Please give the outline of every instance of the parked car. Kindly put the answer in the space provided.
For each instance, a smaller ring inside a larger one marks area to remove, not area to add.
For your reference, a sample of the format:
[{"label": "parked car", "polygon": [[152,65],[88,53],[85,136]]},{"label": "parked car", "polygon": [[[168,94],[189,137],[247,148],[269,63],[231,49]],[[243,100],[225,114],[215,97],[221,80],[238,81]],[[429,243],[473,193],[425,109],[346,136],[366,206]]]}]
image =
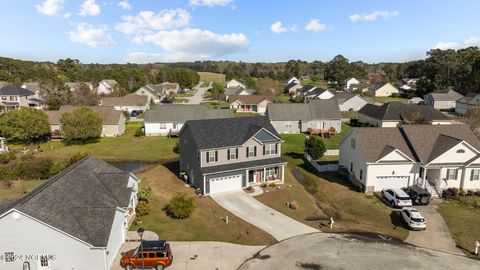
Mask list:
[{"label": "parked car", "polygon": [[404,190],[410,197],[412,201],[413,205],[428,205],[430,202],[431,195],[427,190],[415,185],[407,188],[404,188]]},{"label": "parked car", "polygon": [[400,208],[404,207],[408,207],[412,206],[412,201],[407,193],[400,189],[385,189],[381,191],[381,195],[386,201],[390,203],[392,207],[396,207]]},{"label": "parked car", "polygon": [[139,110],[132,110],[130,114],[131,117],[136,117],[143,113],[143,111]]},{"label": "parked car", "polygon": [[426,222],[424,218],[421,214],[416,208],[411,207],[407,207],[402,209],[402,213],[401,214],[403,218],[403,219],[407,225],[411,230],[425,230],[426,228]]},{"label": "parked car", "polygon": [[153,268],[157,270],[162,270],[171,265],[173,260],[173,256],[171,251],[170,246],[166,241],[142,241],[139,247],[128,251],[123,254],[121,260],[120,264],[124,269],[132,270],[136,268],[140,268],[143,266],[147,268]]}]

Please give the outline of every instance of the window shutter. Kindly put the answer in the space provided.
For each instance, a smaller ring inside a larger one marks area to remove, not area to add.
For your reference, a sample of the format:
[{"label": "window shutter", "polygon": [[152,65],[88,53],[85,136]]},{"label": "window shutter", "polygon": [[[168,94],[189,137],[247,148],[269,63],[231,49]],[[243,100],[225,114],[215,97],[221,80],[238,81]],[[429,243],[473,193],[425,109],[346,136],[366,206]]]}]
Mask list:
[{"label": "window shutter", "polygon": [[246,156],[248,159],[249,155],[249,147],[246,147]]},{"label": "window shutter", "polygon": [[209,153],[207,150],[206,155],[206,163],[209,163],[209,156],[210,158]]},{"label": "window shutter", "polygon": [[470,179],[470,181],[473,181],[475,170],[471,170]]},{"label": "window shutter", "polygon": [[238,148],[235,149],[236,153],[236,159],[240,158],[238,156]]},{"label": "window shutter", "polygon": [[266,147],[267,146],[263,145],[263,155],[265,155],[266,151]]},{"label": "window shutter", "polygon": [[255,158],[257,154],[257,148],[258,147],[254,146],[254,154]]},{"label": "window shutter", "polygon": [[458,178],[458,169],[455,169],[455,180],[459,179]]},{"label": "window shutter", "polygon": [[230,149],[228,149],[227,152],[227,160],[230,160]]},{"label": "window shutter", "polygon": [[215,160],[217,163],[218,159],[218,151],[215,151]]},{"label": "window shutter", "polygon": [[278,144],[279,143],[275,144],[275,152],[277,155],[278,151]]}]

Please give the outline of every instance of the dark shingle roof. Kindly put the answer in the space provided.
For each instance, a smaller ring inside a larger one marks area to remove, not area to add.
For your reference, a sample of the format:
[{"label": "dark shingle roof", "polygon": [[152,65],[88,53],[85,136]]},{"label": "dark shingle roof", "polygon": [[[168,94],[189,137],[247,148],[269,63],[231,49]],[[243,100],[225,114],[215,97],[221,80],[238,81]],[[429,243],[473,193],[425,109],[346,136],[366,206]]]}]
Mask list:
[{"label": "dark shingle roof", "polygon": [[117,207],[128,207],[132,189],[128,187],[129,172],[124,172],[94,157],[88,157],[71,166],[13,202],[9,204],[7,208],[0,209],[0,213],[6,212],[12,208],[31,216],[49,225],[86,242],[96,247],[106,247],[107,245]]},{"label": "dark shingle roof", "polygon": [[289,121],[299,121],[297,120],[307,121],[325,119],[341,119],[341,113],[338,104],[335,100],[329,99],[331,100],[313,100],[308,103],[272,103],[267,105],[267,114],[270,120],[275,121],[280,121],[284,120]]},{"label": "dark shingle roof", "polygon": [[171,104],[165,105],[159,104],[154,106],[145,112],[144,122],[147,123],[172,122],[178,122],[182,123],[191,120],[209,119],[224,118],[231,118],[234,116],[232,110],[228,109],[210,109],[205,105]]},{"label": "dark shingle roof", "polygon": [[231,118],[217,119],[203,120],[187,121],[182,129],[181,134],[185,129],[189,129],[197,145],[198,149],[208,149],[242,145],[256,133],[263,128],[275,136],[280,137],[279,135],[266,117],[260,116],[262,117],[253,117]]},{"label": "dark shingle roof", "polygon": [[479,106],[480,104],[480,94],[478,93],[470,93],[456,101],[458,103],[463,103],[474,106]]},{"label": "dark shingle roof", "polygon": [[379,83],[375,83],[374,86],[373,84],[370,90],[371,91],[375,91],[381,88],[387,84],[389,83],[387,82],[377,82]]},{"label": "dark shingle roof", "polygon": [[34,95],[34,92],[17,85],[6,85],[0,89],[0,95],[10,95],[27,96]]},{"label": "dark shingle roof", "polygon": [[276,157],[278,158],[265,159],[250,161],[235,163],[227,164],[223,165],[215,166],[204,167],[200,169],[202,173],[202,174],[217,173],[228,171],[238,170],[246,168],[256,167],[260,167],[269,165],[273,165],[280,164],[288,162],[287,161],[280,157]]},{"label": "dark shingle roof", "polygon": [[391,103],[386,103],[381,106],[377,106],[372,104],[368,104],[361,108],[358,113],[366,115],[376,119],[387,121],[400,121],[409,119],[413,113],[419,113],[425,118],[429,121],[436,120],[446,120],[450,119],[447,116],[430,106],[422,105],[409,104],[405,104],[398,102],[389,102]]},{"label": "dark shingle roof", "polygon": [[302,86],[298,83],[299,82],[293,81],[292,82],[288,84],[283,88],[286,90],[288,90],[294,86],[298,85]]}]

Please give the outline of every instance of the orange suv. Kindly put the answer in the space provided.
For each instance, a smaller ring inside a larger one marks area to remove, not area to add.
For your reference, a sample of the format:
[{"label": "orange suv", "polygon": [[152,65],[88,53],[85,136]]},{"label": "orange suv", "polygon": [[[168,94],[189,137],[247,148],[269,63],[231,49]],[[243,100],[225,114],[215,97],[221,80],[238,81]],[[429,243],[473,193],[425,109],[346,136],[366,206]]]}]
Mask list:
[{"label": "orange suv", "polygon": [[170,246],[166,241],[142,241],[139,247],[128,251],[123,254],[121,260],[120,265],[124,268],[130,270],[137,268],[142,268],[142,263],[145,268],[153,268],[157,270],[162,270],[171,265],[173,260],[173,256],[171,251]]}]

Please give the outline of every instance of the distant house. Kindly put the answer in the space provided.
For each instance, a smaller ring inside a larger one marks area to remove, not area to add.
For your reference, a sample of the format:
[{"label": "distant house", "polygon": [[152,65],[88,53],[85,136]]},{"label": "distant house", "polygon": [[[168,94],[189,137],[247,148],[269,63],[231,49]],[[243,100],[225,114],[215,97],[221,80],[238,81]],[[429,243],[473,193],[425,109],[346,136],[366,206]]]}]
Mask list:
[{"label": "distant house", "polygon": [[364,107],[366,105],[370,103],[372,103],[372,101],[365,97],[363,97],[359,95],[354,95],[349,93],[343,92],[342,92],[335,94],[335,95],[332,99],[337,101],[338,105],[339,105],[340,111],[344,112],[349,111],[357,111]]},{"label": "distant house", "polygon": [[[0,250],[2,250],[2,269],[36,269],[40,270],[59,269],[94,269],[109,270],[113,265],[123,243],[128,240],[127,231],[135,216],[135,211],[137,204],[138,180],[136,176],[128,172],[123,171],[99,159],[92,157],[87,157],[47,180],[34,189],[18,198],[0,204]],[[13,259],[10,263],[5,255],[11,255]]]},{"label": "distant house", "polygon": [[115,110],[126,111],[130,113],[133,111],[140,111],[145,112],[149,106],[148,96],[144,95],[138,95],[134,93],[121,97],[106,97],[102,98],[100,102],[100,106],[114,106]]},{"label": "distant house", "polygon": [[408,99],[408,104],[418,104],[423,103],[423,99],[419,97],[415,97],[413,98],[409,100]]},{"label": "distant house", "polygon": [[163,88],[157,85],[150,84],[146,84],[148,85],[143,86],[136,91],[135,94],[140,95],[144,95],[148,97],[148,102],[160,103],[166,96],[166,94],[164,90],[163,92]]},{"label": "distant house", "polygon": [[18,109],[20,107],[34,107],[39,109],[43,107],[43,102],[38,96],[35,92],[20,86],[16,85],[6,85],[0,89],[0,104],[2,112],[4,113],[14,109]]},{"label": "distant house", "polygon": [[291,83],[301,84],[300,80],[294,76],[290,77],[286,82],[285,85],[287,85]]},{"label": "distant house", "polygon": [[[113,106],[84,106],[97,113],[102,119],[103,125],[101,135],[103,137],[113,137],[118,136],[123,134],[125,130],[125,117],[121,111],[117,111]],[[58,111],[44,111],[48,116],[51,127],[52,134],[56,137],[61,137],[61,124],[60,120],[63,114],[67,112],[72,112],[76,109],[81,107],[79,106],[61,106]]]},{"label": "distant house", "polygon": [[98,95],[108,95],[118,88],[118,84],[116,80],[108,79],[100,81],[96,91]]},{"label": "distant house", "polygon": [[446,110],[454,109],[456,106],[456,101],[462,98],[464,96],[451,89],[447,89],[445,90],[437,90],[425,95],[424,98],[424,102],[426,105],[434,107],[436,109],[448,109]]},{"label": "distant house", "polygon": [[212,119],[187,121],[179,134],[180,164],[180,171],[185,173],[188,177],[188,182],[200,190],[203,195],[210,195],[233,191],[240,191],[244,188],[251,186],[266,185],[270,183],[283,183],[284,179],[286,161],[281,156],[282,139],[265,117],[245,117],[229,119]]},{"label": "distant house", "polygon": [[400,93],[398,89],[394,86],[391,84],[387,82],[381,82],[373,85],[369,90],[369,92],[373,95],[377,97],[388,97],[393,95],[394,94],[398,94]]},{"label": "distant house", "polygon": [[302,96],[304,97],[304,101],[305,100],[323,99],[321,100],[331,99],[335,95],[330,91],[326,89],[315,87],[307,91],[302,93]]},{"label": "distant house", "polygon": [[299,83],[293,82],[291,82],[284,87],[284,91],[289,94],[293,95],[297,93],[303,86]]},{"label": "distant house", "polygon": [[342,116],[337,101],[331,99],[329,100],[313,100],[308,103],[272,103],[267,105],[267,110],[266,115],[278,133],[293,133],[297,134],[306,132],[308,128],[327,130],[333,127],[337,132],[341,132],[341,124]]},{"label": "distant house", "polygon": [[433,125],[447,125],[452,124],[452,120],[442,113],[429,106],[423,105],[405,104],[398,102],[389,102],[391,103],[386,103],[381,106],[377,106],[372,104],[368,104],[358,111],[358,118],[359,122],[366,123],[379,127],[396,127],[405,124],[411,123],[411,118],[413,114],[418,114]]},{"label": "distant house", "polygon": [[180,88],[180,87],[178,83],[162,82],[164,83],[157,84],[156,87],[157,87],[167,95],[177,94]]},{"label": "distant house", "polygon": [[345,79],[343,82],[344,88],[352,91],[357,90],[358,86],[360,85],[360,81],[353,77],[352,77]]},{"label": "distant house", "polygon": [[268,104],[272,103],[272,99],[269,97],[261,95],[233,95],[228,98],[230,108],[237,112],[253,112],[257,113],[264,114],[266,110]]},{"label": "distant house", "polygon": [[224,91],[225,98],[228,102],[229,96],[244,95],[253,95],[255,92],[255,90],[251,89],[247,89],[237,86],[238,87],[233,87],[225,88]]},{"label": "distant house", "polygon": [[233,79],[228,82],[227,81],[226,88],[231,88],[240,87],[244,89],[246,89],[246,86],[242,83],[236,80],[237,79]]},{"label": "distant house", "polygon": [[307,75],[302,76],[300,77],[300,81],[306,81],[304,80],[310,81],[312,79],[311,76]]},{"label": "distant house", "polygon": [[146,136],[177,135],[187,120],[226,118],[233,118],[233,111],[229,109],[210,109],[205,105],[170,104],[166,105],[155,105],[146,111],[144,119],[145,131]]},{"label": "distant house", "polygon": [[92,83],[88,82],[68,82],[64,84],[66,85],[64,86],[68,87],[71,92],[73,92],[80,88],[83,85],[85,85],[92,93],[94,88]]},{"label": "distant house", "polygon": [[478,93],[470,93],[456,101],[456,103],[455,112],[460,115],[465,115],[468,111],[468,110],[472,108],[476,108],[480,106],[480,94]]}]

